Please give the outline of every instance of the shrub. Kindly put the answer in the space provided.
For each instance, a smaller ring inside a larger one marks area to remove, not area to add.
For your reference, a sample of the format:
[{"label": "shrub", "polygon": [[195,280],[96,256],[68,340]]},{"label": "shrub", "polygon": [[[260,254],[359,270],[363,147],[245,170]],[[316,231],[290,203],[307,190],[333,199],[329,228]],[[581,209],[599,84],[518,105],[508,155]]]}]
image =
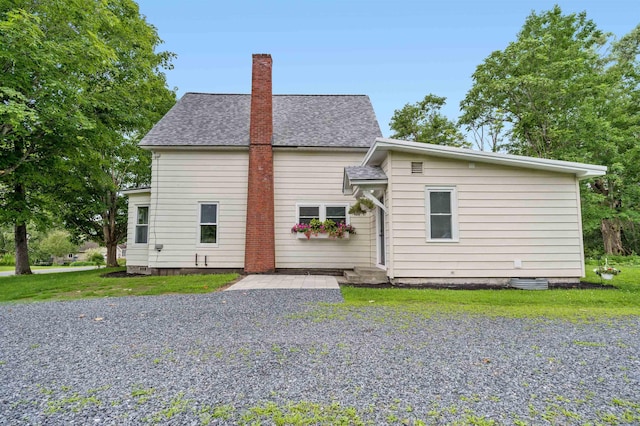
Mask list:
[{"label": "shrub", "polygon": [[15,264],[15,255],[11,253],[6,253],[1,256],[0,257],[0,265],[3,266],[14,266]]},{"label": "shrub", "polygon": [[72,262],[69,266],[96,266],[96,263],[91,261],[74,261],[76,262]]},{"label": "shrub", "polygon": [[86,253],[86,261],[94,263],[96,265],[101,266],[99,265],[104,265],[105,263],[104,255],[97,249],[89,249]]}]

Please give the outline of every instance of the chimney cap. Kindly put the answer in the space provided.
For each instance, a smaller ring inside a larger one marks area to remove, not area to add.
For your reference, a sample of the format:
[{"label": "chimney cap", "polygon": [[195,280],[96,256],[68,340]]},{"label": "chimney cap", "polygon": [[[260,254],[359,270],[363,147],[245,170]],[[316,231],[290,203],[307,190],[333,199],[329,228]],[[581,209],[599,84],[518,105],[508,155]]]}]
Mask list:
[{"label": "chimney cap", "polygon": [[271,58],[271,55],[266,53],[257,53],[252,55],[254,59],[265,58]]}]

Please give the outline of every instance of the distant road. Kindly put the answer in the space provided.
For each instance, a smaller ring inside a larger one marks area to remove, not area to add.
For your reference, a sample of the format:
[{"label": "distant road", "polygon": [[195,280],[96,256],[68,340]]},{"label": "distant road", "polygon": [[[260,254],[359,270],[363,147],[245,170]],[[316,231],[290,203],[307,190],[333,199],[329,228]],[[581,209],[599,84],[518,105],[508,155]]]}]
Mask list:
[{"label": "distant road", "polygon": [[[81,267],[65,267],[61,268],[41,269],[34,269],[31,271],[35,274],[61,273],[66,272],[72,272],[89,270],[96,269],[96,266],[83,266]],[[0,277],[5,276],[11,276],[16,273],[13,271],[5,271],[0,273]]]}]

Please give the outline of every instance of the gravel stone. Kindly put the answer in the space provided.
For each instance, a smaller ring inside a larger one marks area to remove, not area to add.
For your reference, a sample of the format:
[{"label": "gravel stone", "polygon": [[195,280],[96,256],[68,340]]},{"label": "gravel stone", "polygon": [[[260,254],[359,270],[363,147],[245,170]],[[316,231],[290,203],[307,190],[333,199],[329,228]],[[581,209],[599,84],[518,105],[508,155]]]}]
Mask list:
[{"label": "gravel stone", "polygon": [[[553,320],[500,318],[462,314],[435,314],[378,306],[374,302],[362,307],[344,306],[339,290],[251,290],[194,295],[112,298],[76,301],[0,305],[0,424],[80,424],[106,425],[141,424],[238,424],[251,409],[273,403],[280,407],[302,403],[355,408],[360,419],[371,424],[415,424],[419,419],[427,424],[472,423],[482,419],[502,424],[572,424],[597,423],[615,417],[618,424],[640,424],[640,317],[582,323]],[[266,417],[259,419],[269,425],[273,420]]]}]

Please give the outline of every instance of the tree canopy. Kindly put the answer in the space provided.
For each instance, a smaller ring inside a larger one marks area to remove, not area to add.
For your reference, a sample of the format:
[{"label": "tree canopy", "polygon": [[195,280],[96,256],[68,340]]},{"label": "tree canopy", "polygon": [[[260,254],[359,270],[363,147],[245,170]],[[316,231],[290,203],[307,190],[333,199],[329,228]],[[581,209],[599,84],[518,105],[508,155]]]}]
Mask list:
[{"label": "tree canopy", "polygon": [[154,118],[165,111],[173,96],[167,89],[163,71],[169,67],[172,54],[166,52],[156,53],[155,48],[161,43],[156,31],[139,13],[138,6],[131,0],[114,0],[109,2],[60,0],[15,0],[0,2],[0,68],[2,72],[0,114],[0,222],[14,225],[16,249],[16,273],[29,273],[27,242],[27,223],[46,219],[46,211],[60,201],[61,188],[70,184],[70,177],[80,180],[86,179],[80,172],[90,169],[96,171],[108,160],[95,164],[101,153],[116,153],[116,145],[135,137],[147,129]]},{"label": "tree canopy", "polygon": [[395,110],[390,123],[390,127],[394,132],[391,137],[394,138],[427,143],[460,147],[469,147],[470,145],[459,130],[456,124],[445,116],[440,111],[445,104],[447,98],[438,96],[431,94],[427,94],[423,100],[412,104],[406,104],[401,110]]},{"label": "tree canopy", "polygon": [[638,60],[640,27],[618,41],[613,40],[611,35],[603,33],[584,13],[564,15],[558,5],[551,10],[529,15],[517,38],[503,50],[494,52],[473,73],[473,85],[461,103],[462,115],[460,122],[475,131],[492,126],[485,132],[503,143],[502,148],[509,153],[606,165],[609,169],[607,176],[586,182],[582,187],[584,219],[587,232],[598,226],[606,253],[623,254],[621,230],[629,222],[638,222],[640,198],[638,166],[640,162],[639,91],[640,85]]}]

